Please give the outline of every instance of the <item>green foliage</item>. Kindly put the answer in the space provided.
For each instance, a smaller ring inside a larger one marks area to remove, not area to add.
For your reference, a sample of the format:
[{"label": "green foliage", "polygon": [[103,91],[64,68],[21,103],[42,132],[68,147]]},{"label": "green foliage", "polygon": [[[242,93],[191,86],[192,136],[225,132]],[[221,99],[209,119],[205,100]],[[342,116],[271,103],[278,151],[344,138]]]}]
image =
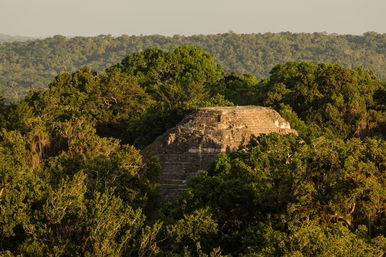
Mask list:
[{"label": "green foliage", "polygon": [[[385,193],[384,184],[386,180],[384,174],[385,166],[386,146],[384,140],[367,139],[363,141],[356,138],[345,141],[321,137],[314,139],[308,144],[292,135],[271,134],[252,139],[249,145],[230,155],[220,154],[207,173],[190,181],[188,190],[178,202],[182,212],[190,212],[209,206],[214,221],[218,224],[218,235],[221,249],[233,255],[246,254],[255,251],[261,254],[271,256],[285,255],[308,256],[321,252],[320,256],[328,256],[334,253],[338,256],[346,256],[347,252],[338,249],[349,249],[357,256],[369,256],[382,251],[379,245],[370,241],[368,236],[382,238]],[[364,237],[351,232],[362,225],[368,227]]]},{"label": "green foliage", "polygon": [[290,62],[286,64],[275,66],[271,72],[271,76],[265,83],[262,99],[265,105],[272,106],[280,110],[288,117],[290,122],[294,121],[295,125],[303,132],[304,128],[291,113],[291,109],[296,113],[299,118],[308,124],[316,124],[328,133],[334,134],[340,137],[363,136],[372,134],[383,133],[381,126],[384,114],[374,100],[374,93],[383,90],[383,86],[371,71],[366,71],[361,67],[354,70],[344,68],[338,65],[332,64],[324,64],[314,65],[310,63],[302,63]]},{"label": "green foliage", "polygon": [[[324,228],[312,222],[297,226],[290,226],[289,233],[285,233],[275,230],[269,226],[265,227],[258,232],[259,240],[263,241],[266,246],[261,249],[255,249],[251,248],[247,256],[327,256],[341,257],[346,256],[377,256],[382,255],[383,249],[384,238],[379,237],[374,240],[369,240],[367,236],[362,234],[367,230],[362,227],[353,232],[343,225],[339,224]],[[250,238],[250,240],[255,240],[258,238]]]},{"label": "green foliage", "polygon": [[195,210],[192,214],[188,215],[184,215],[184,218],[180,220],[175,224],[170,227],[169,233],[173,235],[177,243],[179,243],[184,240],[190,240],[196,242],[200,240],[204,234],[217,233],[217,224],[214,222],[208,209],[198,209],[200,210]]},{"label": "green foliage", "polygon": [[252,74],[246,73],[240,76],[235,73],[231,73],[225,75],[223,79],[224,86],[223,93],[228,100],[238,105],[251,105],[255,104],[255,105],[259,104],[259,89],[257,86],[258,83],[256,78]]},{"label": "green foliage", "polygon": [[167,129],[179,122],[187,112],[198,107],[220,105],[230,105],[231,103],[224,98],[217,89],[215,84],[221,79],[222,69],[213,63],[213,57],[200,49],[189,47],[181,47],[169,52],[164,52],[156,49],[152,49],[130,55],[123,60],[121,64],[111,67],[104,73],[98,74],[85,67],[73,73],[62,73],[58,75],[46,90],[32,92],[27,96],[26,101],[10,106],[9,119],[9,128],[14,129],[20,123],[24,124],[26,119],[34,114],[44,118],[48,123],[63,122],[74,119],[84,119],[96,128],[99,136],[119,138],[123,143],[130,143],[142,147],[150,143]]},{"label": "green foliage", "polygon": [[158,49],[148,49],[142,52],[133,54],[123,59],[119,65],[113,67],[117,67],[124,72],[139,78],[140,84],[151,92],[153,86],[161,84],[183,84],[183,85],[195,83],[200,84],[209,84],[217,82],[221,78],[222,70],[219,65],[214,65],[213,56],[199,48],[191,47],[179,47],[169,52],[164,52]]},{"label": "green foliage", "polygon": [[[193,46],[201,48],[213,55],[216,61],[222,65],[226,72],[251,73],[259,79],[267,77],[270,71],[276,64],[283,63],[293,60],[317,63],[336,63],[348,68],[363,66],[374,71],[382,80],[386,79],[385,47],[386,34],[368,33],[361,35],[339,35],[320,33],[303,33],[295,34],[288,32],[280,33],[248,34],[229,33],[213,35],[178,36],[168,37],[158,35],[148,36],[130,36],[124,35],[115,38],[107,35],[102,35],[94,37],[78,37],[68,38],[61,36],[24,42],[13,42],[0,44],[0,90],[8,100],[15,100],[22,99],[30,89],[35,88],[40,89],[45,88],[52,79],[61,72],[73,72],[86,65],[99,72],[103,71],[108,67],[119,62],[129,54],[152,48],[157,48],[166,51],[182,46]],[[156,60],[161,55],[158,51],[148,50],[149,54]],[[131,61],[139,63],[143,61],[142,56],[135,59],[131,58]],[[176,53],[177,58],[184,56],[186,52]],[[189,64],[196,60],[184,59]],[[167,62],[158,62],[159,68]],[[155,72],[151,80],[157,76]],[[171,73],[166,70],[165,75]]]},{"label": "green foliage", "polygon": [[[76,139],[78,136],[68,138],[68,150],[57,156],[48,158],[45,165],[40,164],[37,170],[31,169],[30,164],[33,160],[26,148],[27,144],[19,133],[3,131],[0,152],[1,167],[0,202],[1,249],[36,256],[56,256],[60,255],[73,256],[83,255],[88,256],[120,256],[124,253],[146,252],[151,253],[158,251],[154,238],[158,234],[159,226],[145,226],[145,217],[140,207],[146,208],[148,198],[147,194],[152,194],[151,181],[143,177],[141,169],[144,169],[140,154],[132,147],[118,145],[111,148],[115,143],[104,140],[96,142],[97,136]],[[90,142],[99,146],[93,147]]]},{"label": "green foliage", "polygon": [[111,67],[106,71],[109,73],[117,69],[123,73],[136,78],[142,89],[143,88],[153,101],[147,113],[138,121],[131,124],[128,134],[134,134],[132,142],[141,147],[150,143],[167,129],[172,127],[178,123],[188,112],[197,107],[221,105],[228,105],[232,103],[224,99],[217,87],[223,72],[219,65],[214,64],[213,56],[200,49],[192,47],[180,47],[168,52],[164,52],[158,49],[150,49],[127,56],[120,64]]},{"label": "green foliage", "polygon": [[18,131],[13,131],[9,132],[2,130],[0,134],[0,224],[0,244],[1,250],[14,250],[20,241],[24,236],[20,231],[27,227],[35,212],[34,205],[40,202],[46,190],[45,184],[33,171],[30,166],[30,161],[29,154],[25,141]]},{"label": "green foliage", "polygon": [[[386,182],[385,105],[385,83],[378,80],[373,73],[362,68],[350,69],[334,64],[288,63],[275,66],[269,79],[259,81],[251,74],[224,73],[211,55],[196,47],[180,47],[168,52],[153,48],[129,55],[120,63],[99,74],[86,66],[72,73],[60,72],[45,90],[30,92],[24,101],[5,104],[0,97],[0,256],[319,256],[381,256],[386,250],[385,186]],[[268,134],[253,138],[234,153],[221,153],[208,169],[188,182],[188,188],[177,201],[163,202],[158,193],[160,164],[154,159],[144,161],[137,147],[144,147],[179,121],[192,110],[199,107],[233,105],[263,104],[275,108],[297,129],[299,135]],[[275,46],[285,52],[281,41],[306,35],[281,34],[262,35],[275,40]],[[353,41],[368,37],[374,40],[382,40],[378,34],[367,34],[362,37],[345,37]],[[68,39],[56,36],[53,40],[56,44],[74,40],[79,44],[83,38]],[[225,37],[228,42],[250,36],[221,35],[208,38]],[[100,43],[108,41],[111,47],[115,39],[108,37],[97,37]],[[312,34],[319,39],[331,36]],[[122,43],[135,38],[122,37]],[[100,47],[100,55],[109,56]],[[190,38],[174,38],[183,41]],[[201,36],[191,37],[197,41]]]},{"label": "green foliage", "polygon": [[105,136],[113,136],[117,138],[120,138],[126,142],[124,134],[127,133],[126,128],[130,123],[131,120],[138,120],[147,110],[153,101],[149,95],[141,88],[137,82],[137,78],[131,77],[116,70],[114,70],[107,74],[100,74],[101,82],[95,90],[90,96],[83,109],[90,114],[97,123],[96,127],[99,134]]},{"label": "green foliage", "polygon": [[[150,218],[156,211],[147,205],[156,202],[156,179],[144,174],[145,170],[151,170],[154,177],[160,167],[154,166],[147,168],[143,163],[140,154],[134,147],[120,144],[116,139],[99,137],[96,133],[91,115],[78,118],[62,119],[61,115],[71,107],[76,107],[81,112],[81,106],[70,106],[73,102],[62,94],[58,98],[62,97],[61,111],[50,104],[57,102],[56,96],[49,95],[49,91],[41,94],[51,101],[46,105],[35,105],[39,99],[35,93],[28,104],[24,102],[9,106],[5,114],[16,122],[6,125],[16,130],[8,132],[4,129],[1,134],[0,157],[0,217],[1,237],[0,250],[7,254],[11,252],[34,256],[108,256],[133,255],[137,253],[155,254],[159,251],[155,239],[160,229],[159,225],[145,224],[144,209]],[[74,83],[80,74],[73,74],[69,83],[78,87],[91,84],[88,82]],[[26,115],[18,105],[31,111]],[[52,93],[60,92],[52,89]],[[46,118],[44,123],[40,117]]]}]

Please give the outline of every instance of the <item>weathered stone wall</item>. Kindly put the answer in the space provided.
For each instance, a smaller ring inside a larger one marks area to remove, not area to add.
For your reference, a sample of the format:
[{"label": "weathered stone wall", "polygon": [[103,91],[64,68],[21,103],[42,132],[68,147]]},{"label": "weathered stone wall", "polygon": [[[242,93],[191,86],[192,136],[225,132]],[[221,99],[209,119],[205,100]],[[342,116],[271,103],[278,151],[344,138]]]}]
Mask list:
[{"label": "weathered stone wall", "polygon": [[193,176],[198,175],[200,171],[206,169],[218,153],[235,151],[242,144],[247,143],[252,135],[265,134],[275,132],[284,134],[291,133],[296,133],[296,131],[290,128],[290,124],[281,117],[277,112],[272,109],[258,106],[245,106],[241,107],[211,107],[198,109],[188,116],[175,127],[169,130],[158,138],[142,152],[145,158],[156,157],[158,158],[162,167],[160,185],[161,191],[166,199],[174,199],[180,192],[186,188],[186,180]]}]

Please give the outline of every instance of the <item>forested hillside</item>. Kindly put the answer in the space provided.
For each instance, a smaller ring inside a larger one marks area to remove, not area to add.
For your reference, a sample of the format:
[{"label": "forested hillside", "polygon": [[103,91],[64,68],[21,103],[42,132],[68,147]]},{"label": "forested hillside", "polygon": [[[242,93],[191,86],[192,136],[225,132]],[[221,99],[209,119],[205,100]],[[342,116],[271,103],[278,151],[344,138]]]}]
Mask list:
[{"label": "forested hillside", "polygon": [[[373,72],[361,67],[353,69],[336,64],[301,62],[289,62],[273,66],[269,76],[261,80],[250,74],[228,73],[216,64],[212,55],[196,47],[179,47],[171,51],[149,49],[131,54],[99,74],[86,66],[72,73],[62,72],[50,82],[47,89],[30,92],[24,100],[7,104],[0,97],[0,256],[8,256],[292,256],[383,256],[386,250],[386,141],[386,114],[385,85]],[[252,138],[249,143],[233,153],[219,155],[210,168],[188,182],[188,189],[176,201],[164,202],[158,192],[159,163],[155,159],[143,160],[140,150],[199,106],[262,105],[276,109],[300,135],[270,134]],[[66,38],[57,37],[24,45],[59,41],[66,45]],[[241,36],[229,34],[211,38],[237,38]],[[111,38],[99,37],[100,42],[117,42]],[[382,35],[368,35],[356,38],[362,40],[368,37]],[[335,37],[316,34],[320,38]],[[86,61],[79,55],[79,62]],[[280,37],[277,33],[268,37]]]},{"label": "forested hillside", "polygon": [[362,66],[373,71],[382,79],[386,79],[386,34],[366,33],[362,36],[344,35],[329,35],[321,33],[306,34],[308,33],[294,34],[288,33],[240,34],[231,33],[214,35],[180,36],[168,37],[156,35],[152,36],[123,36],[115,38],[110,36],[84,37],[67,38],[62,36],[55,36],[50,38],[25,42],[0,43],[0,90],[7,99],[12,100],[21,99],[31,88],[45,88],[52,79],[60,72],[73,72],[85,65],[96,71],[100,72],[110,65],[117,63],[128,54],[149,48],[158,48],[164,50],[170,50],[182,45],[187,45],[199,47],[214,55],[216,61],[222,65],[225,71],[235,71],[241,73],[253,73],[259,80],[268,76],[270,71],[275,65],[289,61],[308,61],[314,63],[336,63],[348,68]]},{"label": "forested hillside", "polygon": [[21,41],[33,40],[35,38],[30,37],[18,36],[13,36],[5,34],[0,33],[0,43],[6,42],[10,42]]}]

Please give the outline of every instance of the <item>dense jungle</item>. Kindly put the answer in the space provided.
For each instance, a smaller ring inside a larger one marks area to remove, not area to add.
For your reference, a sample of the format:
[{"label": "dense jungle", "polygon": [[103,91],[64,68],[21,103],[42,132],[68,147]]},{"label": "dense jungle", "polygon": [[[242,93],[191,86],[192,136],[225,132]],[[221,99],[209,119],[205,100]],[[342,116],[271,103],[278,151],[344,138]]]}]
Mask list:
[{"label": "dense jungle", "polygon": [[[342,36],[319,33],[309,34],[274,33],[246,35],[230,33],[210,36],[168,37],[164,36],[71,38],[56,36],[48,39],[0,44],[0,85],[4,93],[0,100],[0,256],[303,256],[382,256],[386,250],[386,141],[386,105],[385,34],[368,33],[361,36]],[[256,136],[234,153],[221,153],[206,171],[188,182],[188,189],[173,201],[164,201],[158,190],[160,166],[156,159],[143,160],[140,151],[198,107],[257,105],[273,108],[298,131],[298,135],[269,134]]]}]

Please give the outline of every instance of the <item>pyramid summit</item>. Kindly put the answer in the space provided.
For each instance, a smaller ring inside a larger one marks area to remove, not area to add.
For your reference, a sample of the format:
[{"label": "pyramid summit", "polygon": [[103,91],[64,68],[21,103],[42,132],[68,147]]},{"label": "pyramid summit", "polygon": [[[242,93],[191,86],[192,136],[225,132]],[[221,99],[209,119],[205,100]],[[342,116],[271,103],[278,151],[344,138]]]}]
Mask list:
[{"label": "pyramid summit", "polygon": [[161,192],[167,200],[176,198],[181,191],[185,190],[186,186],[186,181],[190,178],[198,175],[200,171],[205,170],[220,152],[231,152],[237,150],[240,145],[248,143],[252,135],[268,134],[274,132],[284,134],[293,133],[297,134],[296,130],[291,129],[289,123],[284,119],[274,109],[258,106],[237,106],[233,107],[212,107],[200,108],[194,111],[173,128],[170,129],[160,136],[151,144],[144,149],[142,153],[145,158],[157,157],[162,167],[160,178],[160,186]]}]

